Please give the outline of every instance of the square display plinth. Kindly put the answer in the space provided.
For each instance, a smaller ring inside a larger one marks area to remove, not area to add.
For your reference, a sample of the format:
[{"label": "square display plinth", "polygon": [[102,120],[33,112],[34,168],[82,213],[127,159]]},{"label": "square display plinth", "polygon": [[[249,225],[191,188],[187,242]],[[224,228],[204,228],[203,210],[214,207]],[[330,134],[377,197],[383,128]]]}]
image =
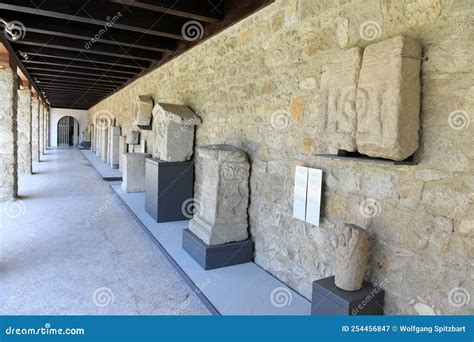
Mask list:
[{"label": "square display plinth", "polygon": [[249,239],[244,241],[234,242],[223,244],[210,246],[206,244],[188,229],[183,230],[182,245],[183,248],[203,269],[208,270],[245,263],[252,261],[253,255],[253,241]]},{"label": "square display plinth", "polygon": [[192,161],[182,162],[167,162],[152,158],[148,158],[146,161],[145,179],[146,177],[145,202],[145,211],[157,222],[165,222],[187,220],[189,219],[182,207],[184,202],[193,198],[194,166]]},{"label": "square display plinth", "polygon": [[335,276],[321,279],[313,282],[311,315],[383,315],[384,295],[384,290],[379,287],[374,287],[370,282],[364,282],[362,288],[357,291],[346,291],[338,288],[335,284]]}]

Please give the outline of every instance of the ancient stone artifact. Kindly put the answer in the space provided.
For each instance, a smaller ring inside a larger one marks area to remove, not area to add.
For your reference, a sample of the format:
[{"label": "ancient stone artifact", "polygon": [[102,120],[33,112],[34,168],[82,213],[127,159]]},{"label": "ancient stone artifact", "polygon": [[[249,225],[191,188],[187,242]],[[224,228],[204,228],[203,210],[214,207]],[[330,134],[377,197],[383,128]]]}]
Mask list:
[{"label": "ancient stone artifact", "polygon": [[357,116],[355,111],[357,83],[362,59],[362,50],[359,48],[353,48],[342,52],[335,53],[330,64],[325,65],[323,71],[321,78],[320,105],[320,115],[325,139],[330,147],[336,151],[340,149],[347,151],[356,151],[355,137]]},{"label": "ancient stone artifact", "polygon": [[242,241],[248,239],[248,216],[247,212],[249,199],[249,161],[246,153],[242,150],[230,145],[211,145],[197,149],[201,165],[201,176],[198,180],[197,202],[200,208],[189,223],[189,229],[207,245],[216,245],[236,241]]},{"label": "ancient stone artifact", "polygon": [[139,144],[139,131],[131,131],[127,133],[126,138],[126,144],[133,145]]},{"label": "ancient stone artifact", "polygon": [[91,134],[90,127],[88,126],[86,126],[83,132],[83,141],[86,142],[90,142],[91,140]]},{"label": "ancient stone artifact", "polygon": [[150,154],[144,153],[122,153],[123,161],[123,173],[122,177],[123,181],[121,185],[122,190],[126,192],[145,192],[145,172],[146,158],[150,157]]},{"label": "ancient stone artifact", "polygon": [[176,162],[189,161],[193,153],[194,135],[194,126],[201,123],[201,118],[194,113],[188,106],[163,103],[157,103],[153,109],[153,124],[154,142],[153,157],[165,161]]},{"label": "ancient stone artifact", "polygon": [[111,127],[110,129],[110,133],[109,164],[110,164],[112,168],[118,168],[119,166],[119,161],[120,153],[119,155],[120,143],[119,145],[120,139],[120,127]]},{"label": "ancient stone artifact", "polygon": [[399,36],[368,46],[365,50],[357,90],[357,130],[356,139],[359,152],[370,156],[386,158],[396,160],[402,160],[412,155],[418,147],[419,138],[420,80],[421,47],[418,42],[408,37]]},{"label": "ancient stone artifact", "polygon": [[123,171],[123,154],[128,152],[127,150],[126,137],[124,136],[120,136],[119,139],[119,170],[122,171]]},{"label": "ancient stone artifact", "polygon": [[153,106],[153,98],[148,95],[139,95],[137,98],[137,110],[135,118],[135,125],[142,129],[147,129],[147,130],[151,129],[152,114]]},{"label": "ancient stone artifact", "polygon": [[367,261],[369,249],[368,239],[369,237],[367,231],[353,224],[342,224],[337,227],[337,243],[336,254],[335,277],[335,285],[339,288],[346,291],[356,291],[361,289],[364,277],[367,267]]},{"label": "ancient stone artifact", "polygon": [[418,147],[419,139],[420,79],[421,45],[409,37],[399,36],[366,47],[362,58],[361,49],[355,48],[342,52],[335,52],[332,61],[324,67],[321,79],[321,102],[320,111],[324,137],[332,154],[340,150],[352,152],[356,151],[369,156],[397,160],[404,160],[413,154]]}]

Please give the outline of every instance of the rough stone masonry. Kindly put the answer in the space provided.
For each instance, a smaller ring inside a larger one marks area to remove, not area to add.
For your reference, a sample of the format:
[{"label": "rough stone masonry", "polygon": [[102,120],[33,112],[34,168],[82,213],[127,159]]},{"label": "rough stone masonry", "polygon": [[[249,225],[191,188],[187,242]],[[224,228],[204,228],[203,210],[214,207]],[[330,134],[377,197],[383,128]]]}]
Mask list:
[{"label": "rough stone masonry", "polygon": [[[311,299],[311,281],[334,274],[336,225],[345,222],[355,224],[367,230],[371,237],[369,261],[366,279],[386,289],[386,314],[418,314],[420,305],[434,313],[453,314],[473,314],[474,276],[472,271],[474,256],[474,162],[473,135],[474,87],[472,83],[474,66],[469,57],[474,54],[472,26],[473,8],[468,1],[435,0],[431,1],[396,1],[368,0],[336,1],[297,0],[276,2],[139,79],[92,108],[89,113],[91,120],[100,109],[113,112],[124,136],[134,129],[134,99],[141,94],[151,94],[156,101],[186,104],[203,118],[203,122],[196,130],[196,148],[211,144],[231,144],[247,152],[251,163],[249,225],[250,236],[255,242],[255,263]],[[401,35],[417,40],[422,47],[421,74],[420,139],[415,156],[419,164],[412,166],[396,166],[319,158],[315,153],[328,153],[327,141],[320,133],[323,126],[320,116],[324,88],[321,79],[324,67],[352,49],[362,49]],[[295,164],[324,170],[321,226],[316,227],[292,218],[292,197]],[[470,301],[453,306],[452,295],[463,289],[470,295]],[[147,144],[149,154],[153,146],[153,132],[141,131],[141,137]]]}]

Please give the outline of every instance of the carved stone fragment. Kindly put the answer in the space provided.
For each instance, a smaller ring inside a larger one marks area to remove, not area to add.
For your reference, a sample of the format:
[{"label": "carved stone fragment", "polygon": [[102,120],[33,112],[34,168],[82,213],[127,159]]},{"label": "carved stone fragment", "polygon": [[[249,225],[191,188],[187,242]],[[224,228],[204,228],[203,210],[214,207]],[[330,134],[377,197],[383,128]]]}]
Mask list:
[{"label": "carved stone fragment", "polygon": [[140,128],[144,127],[146,128],[151,125],[153,105],[153,98],[148,95],[139,95],[137,98],[137,110],[135,120],[135,124]]},{"label": "carved stone fragment", "polygon": [[362,57],[362,53],[360,48],[353,48],[348,50],[335,53],[333,59],[330,64],[325,65],[323,71],[321,78],[320,99],[321,97],[320,110],[320,114],[325,140],[330,148],[337,150],[356,151],[355,139],[356,125],[356,118],[355,105],[357,84]]},{"label": "carved stone fragment", "polygon": [[368,46],[365,50],[357,90],[357,130],[356,141],[359,152],[373,157],[380,157],[395,160],[403,160],[412,155],[418,147],[419,138],[418,134],[419,126],[420,94],[420,77],[421,47],[418,42],[408,37],[399,36]]},{"label": "carved stone fragment", "polygon": [[153,122],[154,142],[153,156],[163,161],[178,162],[190,160],[193,153],[194,135],[194,126],[201,123],[201,118],[194,113],[188,106],[162,103],[157,103],[153,110],[153,114],[154,118]]},{"label": "carved stone fragment", "polygon": [[231,145],[211,145],[197,149],[201,170],[201,177],[196,181],[200,183],[197,187],[197,201],[196,205],[199,209],[189,224],[189,229],[204,242],[208,245],[214,245],[237,241],[242,241],[248,239],[248,216],[247,212],[249,199],[249,164],[247,154],[243,151]]},{"label": "carved stone fragment", "polygon": [[338,230],[337,235],[336,261],[335,272],[335,285],[342,290],[351,291],[356,291],[361,289],[364,277],[367,267],[367,261],[369,249],[368,238],[369,237],[367,231],[359,227],[352,224],[343,224],[335,228]]}]

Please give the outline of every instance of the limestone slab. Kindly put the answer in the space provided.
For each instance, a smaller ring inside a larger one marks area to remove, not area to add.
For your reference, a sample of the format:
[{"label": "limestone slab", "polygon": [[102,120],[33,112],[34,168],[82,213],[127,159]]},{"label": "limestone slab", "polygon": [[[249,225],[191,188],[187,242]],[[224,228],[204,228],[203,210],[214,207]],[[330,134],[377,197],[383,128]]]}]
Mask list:
[{"label": "limestone slab", "polygon": [[157,103],[153,110],[154,121],[153,125],[154,143],[153,156],[163,161],[178,162],[190,160],[193,153],[194,137],[194,126],[201,123],[201,118],[194,113],[188,106],[162,103]]},{"label": "limestone slab", "polygon": [[249,171],[250,167],[247,154],[242,150],[230,145],[210,145],[198,149],[199,160],[201,171],[201,176],[198,180],[196,199],[198,209],[189,224],[189,229],[207,245],[214,245],[237,241],[242,241],[248,239],[248,220],[249,186]]},{"label": "limestone slab", "polygon": [[120,127],[111,127],[110,130],[110,150],[109,163],[112,168],[118,168],[119,166],[119,161],[120,153],[119,155],[120,147]]},{"label": "limestone slab", "polygon": [[137,109],[135,119],[135,125],[140,128],[144,129],[148,129],[151,125],[152,117],[153,103],[153,98],[148,95],[138,95],[137,98]]},{"label": "limestone slab", "polygon": [[123,191],[128,192],[145,192],[145,175],[146,159],[152,155],[145,153],[122,153],[123,163],[123,176],[122,174],[123,181],[121,186]]},{"label": "limestone slab", "polygon": [[140,144],[139,143],[139,135],[140,135],[139,131],[131,131],[126,134],[126,143],[132,145]]},{"label": "limestone slab", "polygon": [[324,138],[330,148],[338,150],[355,151],[356,147],[355,135],[357,122],[356,123],[357,116],[355,111],[356,103],[356,94],[357,84],[362,58],[362,50],[359,48],[354,48],[344,51],[338,51],[334,53],[332,62],[325,65],[321,77],[321,82],[320,97],[321,101],[320,108],[320,116],[324,133]]},{"label": "limestone slab", "polygon": [[359,152],[374,157],[378,157],[396,160],[404,160],[413,154],[418,147],[419,138],[418,134],[419,126],[420,96],[420,78],[421,46],[416,40],[403,36],[399,36],[368,46],[365,50],[357,90],[357,128],[356,141]]}]

